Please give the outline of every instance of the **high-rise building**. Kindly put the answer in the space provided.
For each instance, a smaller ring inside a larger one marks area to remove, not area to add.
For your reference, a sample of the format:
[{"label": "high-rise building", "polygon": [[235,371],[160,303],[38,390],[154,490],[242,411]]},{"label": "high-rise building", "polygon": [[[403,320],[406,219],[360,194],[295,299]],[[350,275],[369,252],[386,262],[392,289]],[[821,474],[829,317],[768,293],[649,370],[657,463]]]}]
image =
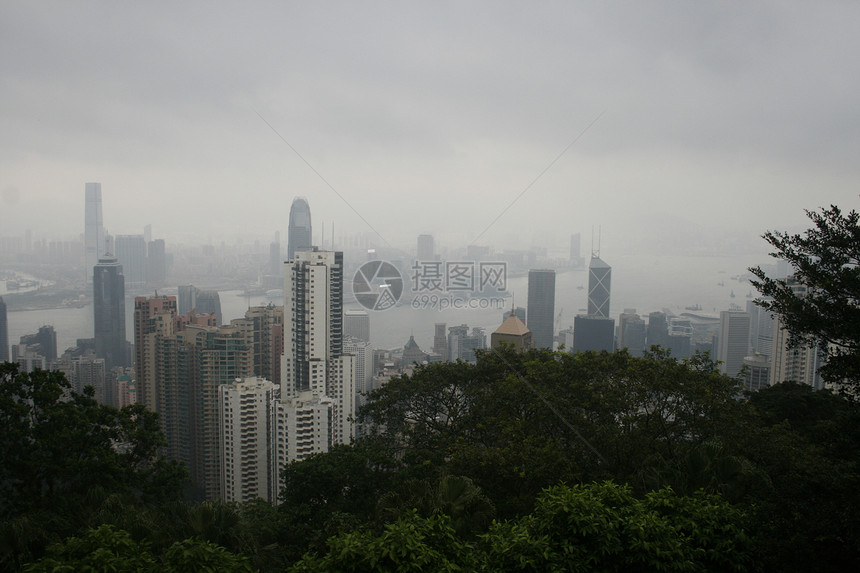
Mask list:
[{"label": "high-rise building", "polygon": [[180,285],[178,288],[178,301],[177,310],[180,315],[186,315],[191,311],[196,309],[196,302],[198,289],[192,285]]},{"label": "high-rise building", "polygon": [[157,384],[158,374],[156,370],[158,363],[155,353],[155,343],[146,335],[157,334],[164,336],[170,336],[179,330],[176,297],[161,295],[153,297],[140,296],[135,298],[134,307],[134,346],[135,358],[134,365],[136,377],[137,401],[154,412],[158,411],[157,396],[158,398]]},{"label": "high-rise building", "polygon": [[37,349],[24,344],[17,344],[11,346],[11,362],[18,363],[21,372],[29,373],[38,368],[44,370],[48,368],[47,362],[44,356],[39,353]]},{"label": "high-rise building", "polygon": [[686,359],[691,357],[693,352],[692,348],[693,328],[692,323],[688,318],[676,317],[669,318],[668,342],[667,346],[670,350],[671,356],[677,359]]},{"label": "high-rise building", "polygon": [[85,249],[85,276],[87,283],[91,283],[93,276],[93,269],[98,262],[105,249],[102,213],[102,201],[101,184],[96,182],[85,183],[85,231],[84,235]]},{"label": "high-rise building", "polygon": [[282,272],[283,259],[282,261],[280,242],[271,242],[269,248],[269,254],[268,273],[272,275],[278,275]]},{"label": "high-rise building", "polygon": [[93,269],[93,285],[94,333],[96,357],[104,359],[107,371],[116,366],[128,366],[125,323],[124,278],[122,267],[112,255],[106,254]]},{"label": "high-rise building", "polygon": [[435,244],[433,235],[427,234],[418,235],[417,244],[417,260],[422,261],[431,261],[435,260]]},{"label": "high-rise building", "polygon": [[344,336],[369,342],[370,340],[370,319],[367,311],[357,310],[345,310],[343,317]]},{"label": "high-rise building", "polygon": [[302,197],[296,197],[291,206],[289,218],[288,235],[288,250],[287,257],[288,261],[292,261],[297,251],[310,248],[313,244],[311,218],[310,208],[306,199]]},{"label": "high-rise building", "polygon": [[446,325],[445,323],[435,323],[434,328],[434,338],[432,350],[433,353],[441,357],[442,360],[447,360],[447,351],[448,347]]},{"label": "high-rise building", "polygon": [[610,297],[611,267],[599,258],[598,254],[593,254],[591,260],[589,267],[588,306],[587,312],[589,316],[597,316],[606,318],[610,318]]},{"label": "high-rise building", "polygon": [[117,260],[123,268],[125,280],[125,284],[127,288],[140,288],[146,286],[147,272],[147,246],[143,235],[117,235],[115,241],[115,252]]},{"label": "high-rise building", "polygon": [[[790,334],[780,317],[776,314],[773,318],[772,352],[770,364],[770,377],[769,381],[771,385],[786,381],[791,381],[801,384],[806,384],[815,389],[824,389],[824,384],[818,372],[820,368],[826,362],[826,354],[819,344],[808,346],[802,345],[793,347],[789,344]],[[808,288],[791,277],[787,277],[786,282],[796,296],[802,297],[806,295]]]},{"label": "high-rise building", "polygon": [[581,266],[585,263],[581,254],[581,233],[576,233],[571,235],[570,240],[570,248],[569,259],[571,263],[576,266]]},{"label": "high-rise building", "polygon": [[659,346],[665,349],[669,347],[668,332],[668,323],[666,314],[662,312],[656,311],[650,313],[646,333],[646,341],[647,347]]},{"label": "high-rise building", "polygon": [[745,368],[744,381],[746,390],[754,391],[769,387],[770,357],[760,354],[753,354],[755,355],[745,357],[743,364]]},{"label": "high-rise building", "polygon": [[264,306],[257,306],[249,308],[246,312],[244,318],[235,319],[231,320],[230,325],[241,330],[244,334],[247,343],[251,349],[254,375],[260,378],[264,378],[279,387],[281,374],[281,357],[284,346],[284,307],[271,304]]},{"label": "high-rise building", "polygon": [[33,347],[36,352],[45,357],[46,361],[50,364],[57,360],[57,339],[56,332],[53,326],[46,325],[39,328],[37,333],[25,335],[20,338],[20,343]]},{"label": "high-rise building", "polygon": [[636,313],[635,309],[627,309],[619,316],[618,331],[618,338],[617,347],[620,349],[626,348],[631,355],[636,356],[641,356],[645,348],[646,338],[646,329],[644,320]]},{"label": "high-rise building", "polygon": [[355,379],[356,409],[365,404],[367,400],[367,394],[372,390],[373,368],[373,348],[368,341],[347,337],[344,342],[344,354],[348,354],[355,357]]},{"label": "high-rise building", "polygon": [[[355,412],[355,357],[343,354],[343,253],[312,248],[308,250],[297,250],[285,265],[284,316],[284,351],[281,363],[282,416],[288,437],[281,447],[285,462],[301,459],[312,453],[327,451],[331,444],[348,443],[354,435],[352,418]],[[316,424],[306,427],[299,421],[308,416],[322,415],[321,410],[326,410],[326,424]]]},{"label": "high-rise building", "polygon": [[157,287],[162,285],[166,282],[167,262],[165,244],[164,239],[157,239],[148,243],[147,248],[147,284]]},{"label": "high-rise building", "polygon": [[464,324],[459,326],[450,327],[447,339],[448,343],[447,354],[447,359],[451,361],[462,360],[465,362],[476,363],[476,356],[475,351],[487,348],[485,330],[478,327],[473,327],[470,335],[468,325]]},{"label": "high-rise building", "polygon": [[9,351],[8,328],[7,307],[1,295],[0,298],[0,362],[9,360]]},{"label": "high-rise building", "polygon": [[735,378],[739,373],[743,365],[744,358],[749,355],[749,338],[750,316],[747,312],[729,311],[720,311],[720,324],[716,348],[716,356],[720,363],[719,368],[722,373]]},{"label": "high-rise building", "polygon": [[614,332],[616,323],[613,319],[601,316],[583,315],[574,316],[574,326],[572,352],[599,351],[613,352],[615,339]]},{"label": "high-rise building", "polygon": [[527,327],[531,331],[534,348],[548,348],[552,349],[554,340],[555,302],[555,284],[556,274],[554,270],[545,270],[533,269],[529,271],[528,280]]},{"label": "high-rise building", "polygon": [[218,386],[219,399],[220,485],[220,499],[225,502],[251,502],[258,498],[271,502],[276,502],[279,484],[275,459],[272,455],[276,424],[276,402],[278,386],[263,378],[249,377]]}]

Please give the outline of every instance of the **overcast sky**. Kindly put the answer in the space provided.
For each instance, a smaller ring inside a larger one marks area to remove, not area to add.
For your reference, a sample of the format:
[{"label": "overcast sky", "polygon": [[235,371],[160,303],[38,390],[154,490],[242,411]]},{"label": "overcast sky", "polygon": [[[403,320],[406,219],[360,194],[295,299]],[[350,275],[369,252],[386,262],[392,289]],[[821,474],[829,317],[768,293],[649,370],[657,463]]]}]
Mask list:
[{"label": "overcast sky", "polygon": [[[21,234],[25,229],[58,238],[83,232],[84,182],[102,182],[105,226],[114,234],[140,233],[151,222],[155,237],[204,242],[243,236],[271,240],[277,230],[284,236],[292,197],[308,197],[317,236],[323,222],[345,232],[372,232],[361,216],[389,242],[414,244],[416,233],[435,232],[441,243],[564,244],[569,233],[601,226],[605,244],[637,246],[649,229],[681,243],[693,234],[727,230],[755,236],[767,229],[806,228],[804,210],[835,203],[848,209],[860,207],[860,2],[753,2],[282,2],[51,2],[6,0],[0,4],[0,236]],[[492,223],[521,194],[514,206]]]}]

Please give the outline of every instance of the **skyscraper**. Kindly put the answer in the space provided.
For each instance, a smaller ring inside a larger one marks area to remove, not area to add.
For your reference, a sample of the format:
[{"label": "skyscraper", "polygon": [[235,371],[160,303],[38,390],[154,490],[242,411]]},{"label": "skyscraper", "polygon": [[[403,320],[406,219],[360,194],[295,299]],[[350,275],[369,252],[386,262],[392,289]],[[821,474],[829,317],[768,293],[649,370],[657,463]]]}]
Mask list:
[{"label": "skyscraper", "polygon": [[610,318],[610,295],[611,267],[599,258],[598,254],[593,254],[591,260],[589,267],[588,308],[587,312],[589,316],[597,316],[606,318]]},{"label": "skyscraper", "polygon": [[8,361],[9,359],[8,323],[7,314],[7,307],[1,295],[0,297],[0,361]]},{"label": "skyscraper", "polygon": [[166,271],[167,269],[165,243],[163,239],[157,239],[148,243],[147,248],[147,284],[157,287],[163,285],[166,279]]},{"label": "skyscraper", "polygon": [[720,311],[720,323],[716,354],[717,358],[720,362],[719,369],[723,373],[733,377],[738,375],[743,365],[744,358],[749,355],[749,338],[750,316],[747,312]]},{"label": "skyscraper", "polygon": [[422,261],[430,261],[435,260],[435,244],[433,235],[426,234],[418,235],[417,244],[417,260]]},{"label": "skyscraper", "polygon": [[312,250],[298,250],[285,265],[284,316],[284,354],[281,362],[282,416],[287,427],[297,431],[304,426],[296,421],[317,414],[321,407],[331,424],[309,426],[301,439],[288,431],[289,440],[283,444],[286,461],[301,459],[313,453],[327,451],[330,444],[348,443],[353,436],[352,418],[355,402],[355,369],[353,356],[343,354],[343,252]]},{"label": "skyscraper", "polygon": [[307,200],[302,197],[296,197],[293,202],[290,210],[288,232],[288,250],[287,257],[288,261],[293,261],[295,254],[298,250],[310,248],[313,244],[312,239],[311,212]]},{"label": "skyscraper", "polygon": [[94,182],[85,184],[85,233],[84,237],[85,247],[85,276],[87,283],[91,283],[93,270],[105,248],[104,239],[104,232],[102,216],[102,204],[101,183]]},{"label": "skyscraper", "polygon": [[354,339],[369,342],[370,340],[370,321],[368,311],[356,310],[345,310],[343,318],[344,336],[354,338]]},{"label": "skyscraper", "polygon": [[116,366],[128,366],[125,332],[124,276],[122,267],[114,257],[108,253],[95,266],[93,270],[94,332],[96,356],[105,360],[106,371]]},{"label": "skyscraper", "polygon": [[532,340],[535,348],[553,348],[554,328],[554,322],[555,284],[556,274],[554,270],[534,270],[529,270],[528,281],[527,325],[532,334]]},{"label": "skyscraper", "polygon": [[124,273],[126,287],[130,288],[143,287],[146,285],[147,273],[147,246],[143,235],[117,235],[115,241],[115,252],[118,262],[122,265]]},{"label": "skyscraper", "polygon": [[209,290],[198,290],[196,296],[196,308],[198,314],[212,314],[216,316],[218,326],[223,322],[222,316],[220,298],[218,291],[213,289]]}]

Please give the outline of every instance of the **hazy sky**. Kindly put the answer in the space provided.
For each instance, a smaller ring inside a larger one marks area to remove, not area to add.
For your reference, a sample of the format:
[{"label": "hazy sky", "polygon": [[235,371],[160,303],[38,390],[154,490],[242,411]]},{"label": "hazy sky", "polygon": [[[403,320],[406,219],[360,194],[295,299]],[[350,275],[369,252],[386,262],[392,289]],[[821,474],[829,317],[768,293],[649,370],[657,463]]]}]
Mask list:
[{"label": "hazy sky", "polygon": [[[341,231],[370,231],[350,205],[391,243],[413,242],[419,232],[435,232],[442,242],[565,244],[568,234],[601,225],[605,244],[637,245],[649,229],[682,242],[689,231],[706,233],[718,227],[756,235],[769,228],[805,227],[804,209],[835,203],[849,209],[860,207],[860,2],[751,2],[241,2],[51,2],[6,0],[0,4],[0,235],[20,234],[26,227],[56,238],[83,232],[84,182],[102,182],[105,223],[111,233],[138,233],[150,222],[156,237],[205,241],[245,235],[270,240],[276,230],[285,234],[290,204],[296,194],[309,198],[317,235],[323,221]],[[575,138],[580,137],[496,223],[490,224]],[[270,123],[346,200],[341,199],[266,123]]]}]

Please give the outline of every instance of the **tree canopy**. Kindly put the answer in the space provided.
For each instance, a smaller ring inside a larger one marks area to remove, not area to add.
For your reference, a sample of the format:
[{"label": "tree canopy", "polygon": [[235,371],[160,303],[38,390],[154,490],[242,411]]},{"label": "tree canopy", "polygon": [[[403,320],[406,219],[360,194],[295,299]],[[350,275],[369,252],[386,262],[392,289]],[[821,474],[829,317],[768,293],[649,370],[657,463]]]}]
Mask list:
[{"label": "tree canopy", "polygon": [[770,230],[762,236],[775,249],[770,255],[789,262],[793,274],[789,277],[770,277],[759,267],[749,268],[758,280],[751,281],[763,296],[755,301],[762,307],[776,314],[790,333],[790,345],[819,345],[827,355],[827,362],[819,371],[824,381],[840,384],[847,384],[856,389],[860,382],[860,252],[860,214],[853,210],[845,214],[837,205],[826,209],[806,212],[814,226],[799,235]]}]

